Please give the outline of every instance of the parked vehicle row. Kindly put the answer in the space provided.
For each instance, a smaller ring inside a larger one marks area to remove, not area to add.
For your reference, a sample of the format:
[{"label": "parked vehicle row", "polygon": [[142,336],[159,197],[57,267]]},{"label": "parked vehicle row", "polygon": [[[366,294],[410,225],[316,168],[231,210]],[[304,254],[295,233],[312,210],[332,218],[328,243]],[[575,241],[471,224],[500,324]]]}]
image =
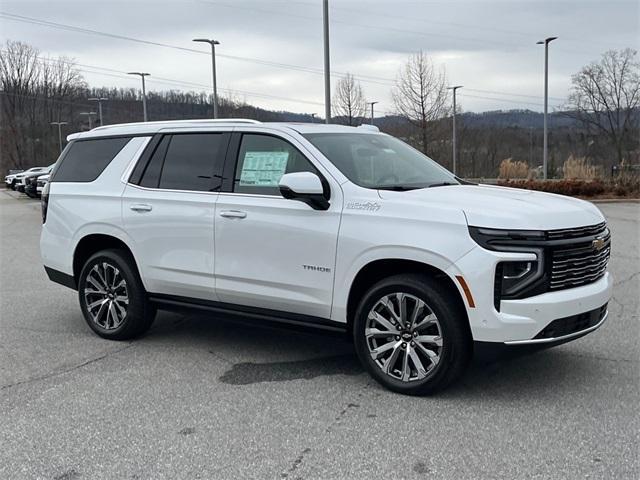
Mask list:
[{"label": "parked vehicle row", "polygon": [[48,181],[54,164],[44,167],[34,167],[27,170],[5,176],[5,183],[8,188],[27,194],[30,198],[36,198],[40,196],[44,187]]}]

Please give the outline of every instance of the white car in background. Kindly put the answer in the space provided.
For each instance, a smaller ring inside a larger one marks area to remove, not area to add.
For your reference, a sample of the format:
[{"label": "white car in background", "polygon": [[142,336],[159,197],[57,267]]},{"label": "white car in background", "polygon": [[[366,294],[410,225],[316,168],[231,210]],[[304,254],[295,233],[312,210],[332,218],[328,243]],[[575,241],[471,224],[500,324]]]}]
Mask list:
[{"label": "white car in background", "polygon": [[48,182],[50,178],[50,173],[48,174],[42,175],[37,178],[36,189],[37,194],[40,196],[45,186]]},{"label": "white car in background", "polygon": [[50,167],[32,167],[32,168],[16,173],[5,176],[5,183],[8,188],[15,190],[17,186],[25,176],[32,174],[32,173],[41,172],[45,173]]},{"label": "white car in background", "polygon": [[36,180],[39,175],[46,174],[50,174],[53,169],[54,164],[50,165],[39,170],[37,170],[24,172],[16,177],[14,184],[14,189],[22,193],[27,193],[30,197],[35,197],[35,185],[31,185],[31,182]]}]

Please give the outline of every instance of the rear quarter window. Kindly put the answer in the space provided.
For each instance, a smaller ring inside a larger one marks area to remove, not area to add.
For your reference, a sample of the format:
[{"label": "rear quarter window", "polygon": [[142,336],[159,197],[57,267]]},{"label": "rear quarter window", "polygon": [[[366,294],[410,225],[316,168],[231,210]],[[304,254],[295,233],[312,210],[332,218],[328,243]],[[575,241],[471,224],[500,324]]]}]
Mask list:
[{"label": "rear quarter window", "polygon": [[131,137],[119,137],[115,138],[80,140],[77,140],[69,144],[68,148],[56,166],[52,174],[51,182],[92,182],[99,176],[114,158],[131,139]]}]

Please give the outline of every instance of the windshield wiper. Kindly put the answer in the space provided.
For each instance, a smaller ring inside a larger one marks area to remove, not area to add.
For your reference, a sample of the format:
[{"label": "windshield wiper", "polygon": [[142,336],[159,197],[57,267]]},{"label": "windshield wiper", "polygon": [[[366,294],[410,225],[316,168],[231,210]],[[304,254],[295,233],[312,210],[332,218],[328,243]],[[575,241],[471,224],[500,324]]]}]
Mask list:
[{"label": "windshield wiper", "polygon": [[434,183],[427,186],[427,188],[443,186],[455,185],[459,185],[458,183],[446,182],[440,182],[438,183]]},{"label": "windshield wiper", "polygon": [[423,188],[425,188],[421,186],[399,185],[389,185],[385,186],[381,186],[375,187],[380,190],[401,191],[408,191]]}]

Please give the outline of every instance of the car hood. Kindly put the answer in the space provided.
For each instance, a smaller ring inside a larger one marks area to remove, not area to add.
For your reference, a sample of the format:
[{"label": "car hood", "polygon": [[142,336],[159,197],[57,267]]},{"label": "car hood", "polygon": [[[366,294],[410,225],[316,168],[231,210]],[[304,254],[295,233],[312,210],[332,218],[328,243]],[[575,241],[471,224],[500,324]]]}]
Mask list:
[{"label": "car hood", "polygon": [[521,189],[486,185],[454,185],[399,192],[382,190],[378,192],[382,199],[406,200],[412,203],[416,202],[424,203],[427,209],[429,205],[458,208],[464,212],[469,225],[489,228],[546,230],[568,228],[591,225],[604,221],[604,217],[598,209],[591,203],[571,197]]}]

